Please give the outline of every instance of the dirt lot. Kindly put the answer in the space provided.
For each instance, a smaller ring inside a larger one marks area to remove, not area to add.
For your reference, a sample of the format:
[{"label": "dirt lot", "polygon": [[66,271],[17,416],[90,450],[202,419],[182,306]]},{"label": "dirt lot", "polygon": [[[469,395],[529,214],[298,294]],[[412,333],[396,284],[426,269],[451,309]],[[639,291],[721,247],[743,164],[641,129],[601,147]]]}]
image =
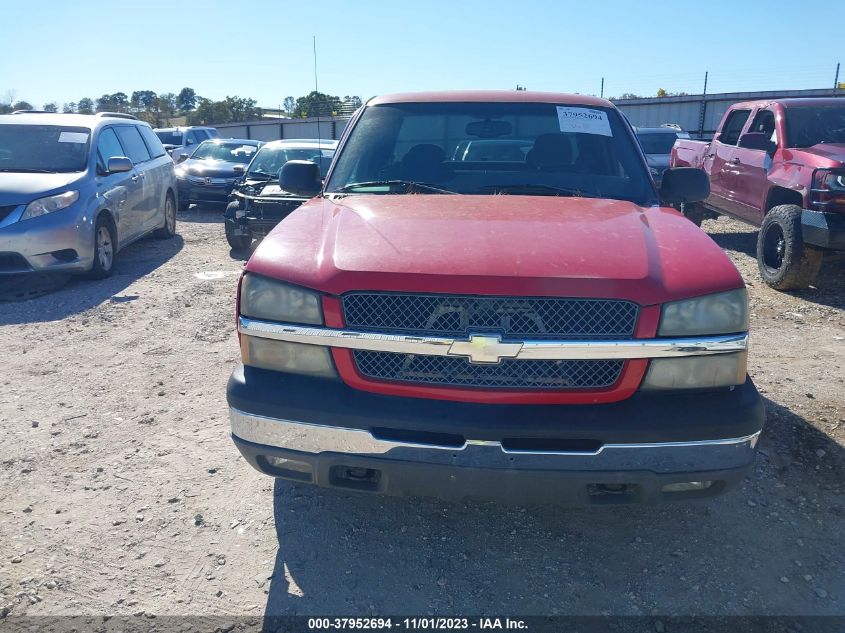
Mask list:
[{"label": "dirt lot", "polygon": [[185,213],[176,241],[143,240],[122,253],[114,278],[100,282],[72,281],[56,292],[23,302],[0,303],[0,343],[4,364],[0,397],[0,614],[391,614],[462,613],[539,614],[845,614],[845,496],[845,260],[831,261],[815,289],[795,295],[774,292],[759,283],[753,258],[754,234],[746,226],[721,219],[703,227],[726,249],[750,284],[754,338],[749,370],[767,399],[768,420],[754,474],[731,495],[700,504],[583,510],[507,507],[479,501],[456,505],[435,500],[399,499],[326,491],[271,480],[254,472],[239,456],[229,437],[224,383],[238,359],[233,317],[234,286],[243,260],[227,249],[218,213]]}]

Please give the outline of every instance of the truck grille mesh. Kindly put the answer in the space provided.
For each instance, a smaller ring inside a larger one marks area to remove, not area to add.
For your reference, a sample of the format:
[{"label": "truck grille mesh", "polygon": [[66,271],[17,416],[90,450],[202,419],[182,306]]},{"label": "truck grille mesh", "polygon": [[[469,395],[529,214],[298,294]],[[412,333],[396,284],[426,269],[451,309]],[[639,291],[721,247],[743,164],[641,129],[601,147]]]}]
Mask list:
[{"label": "truck grille mesh", "polygon": [[587,360],[565,361],[504,359],[499,365],[470,364],[467,359],[458,357],[426,356],[357,350],[353,354],[358,369],[366,377],[375,379],[435,385],[466,386],[489,388],[525,388],[535,390],[550,389],[599,388],[612,386],[619,377],[624,360]]},{"label": "truck grille mesh", "polygon": [[[619,300],[555,298],[488,297],[386,293],[349,293],[342,298],[346,326],[355,330],[414,335],[461,337],[487,332],[500,335],[505,340],[544,339],[613,340],[633,337],[639,309],[635,303]],[[542,390],[553,390],[610,387],[619,379],[624,362],[616,360],[576,360],[564,361],[504,359],[497,365],[472,364],[467,358],[401,354],[356,350],[353,357],[360,373],[370,379],[437,385]]]}]

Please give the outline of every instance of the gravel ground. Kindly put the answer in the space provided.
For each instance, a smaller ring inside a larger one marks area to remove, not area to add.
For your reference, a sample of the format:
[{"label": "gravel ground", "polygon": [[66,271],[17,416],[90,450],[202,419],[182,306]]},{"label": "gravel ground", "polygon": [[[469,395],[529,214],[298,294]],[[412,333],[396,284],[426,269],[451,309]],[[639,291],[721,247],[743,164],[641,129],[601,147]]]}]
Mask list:
[{"label": "gravel ground", "polygon": [[227,249],[218,214],[192,211],[180,218],[179,237],[170,241],[143,240],[122,253],[114,278],[99,282],[72,280],[62,288],[26,302],[0,303],[0,344],[4,361],[0,406],[4,438],[0,452],[0,615],[140,614],[177,615],[504,613],[508,614],[845,614],[845,500],[842,483],[845,472],[845,259],[829,261],[816,289],[790,295],[772,291],[759,282],[753,255],[755,235],[747,226],[720,218],[703,226],[734,260],[751,287],[753,336],[750,371],[767,400],[768,419],[755,471],[736,492],[704,503],[582,510],[510,507],[484,502],[450,503],[427,499],[398,499],[321,490],[262,477],[242,460],[228,437],[225,382],[238,357],[233,318],[235,284],[243,259]]}]

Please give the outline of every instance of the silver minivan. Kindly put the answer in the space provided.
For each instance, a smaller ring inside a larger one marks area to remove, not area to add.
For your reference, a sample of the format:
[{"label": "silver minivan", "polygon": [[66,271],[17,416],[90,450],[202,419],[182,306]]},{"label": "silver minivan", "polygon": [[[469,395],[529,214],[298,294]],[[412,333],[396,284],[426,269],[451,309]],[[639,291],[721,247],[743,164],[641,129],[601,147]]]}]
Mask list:
[{"label": "silver minivan", "polygon": [[177,189],[173,162],[149,125],[128,115],[107,113],[88,115],[23,112],[0,116],[0,275],[50,271],[85,272],[98,279],[112,274],[115,257],[120,249],[150,233],[162,238],[174,237],[176,229]]}]

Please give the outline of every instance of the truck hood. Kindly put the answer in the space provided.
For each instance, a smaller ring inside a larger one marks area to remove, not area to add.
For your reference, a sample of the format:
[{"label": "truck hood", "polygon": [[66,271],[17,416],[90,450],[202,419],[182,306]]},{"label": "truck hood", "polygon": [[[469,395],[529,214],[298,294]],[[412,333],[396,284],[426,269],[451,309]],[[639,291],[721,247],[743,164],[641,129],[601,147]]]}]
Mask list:
[{"label": "truck hood", "polygon": [[813,156],[832,161],[836,164],[827,166],[838,167],[845,165],[845,144],[837,144],[821,143],[808,148],[794,149],[792,151],[797,153],[802,152]]},{"label": "truck hood", "polygon": [[33,173],[11,172],[0,172],[0,206],[28,203],[33,200],[56,193],[60,193],[82,177],[83,173],[78,172],[66,173]]},{"label": "truck hood", "polygon": [[428,195],[353,195],[338,199],[315,198],[303,205],[277,226],[259,246],[247,264],[248,271],[338,295],[351,290],[375,290],[497,295],[599,297],[626,298],[644,305],[742,287],[742,278],[725,254],[706,234],[672,209],[639,206],[622,200],[504,195],[474,196]]}]

